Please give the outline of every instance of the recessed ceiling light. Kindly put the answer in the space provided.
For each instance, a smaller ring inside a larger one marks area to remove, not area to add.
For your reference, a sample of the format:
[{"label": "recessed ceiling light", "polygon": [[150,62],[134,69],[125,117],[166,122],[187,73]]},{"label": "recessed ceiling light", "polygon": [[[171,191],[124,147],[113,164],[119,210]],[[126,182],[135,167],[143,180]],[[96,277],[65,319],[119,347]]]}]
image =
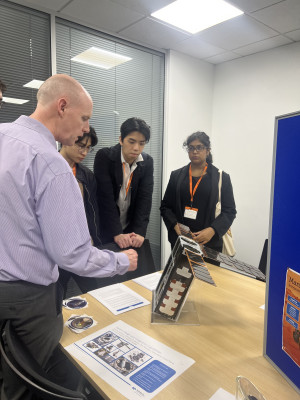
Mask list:
[{"label": "recessed ceiling light", "polygon": [[92,47],[87,50],[79,54],[70,60],[86,64],[105,69],[109,69],[126,62],[131,60],[132,58],[98,48]]},{"label": "recessed ceiling light", "polygon": [[3,101],[6,103],[11,103],[20,105],[28,102],[30,100],[19,99],[17,98],[3,97]]},{"label": "recessed ceiling light", "polygon": [[152,16],[169,24],[193,34],[212,26],[242,14],[244,12],[222,0],[178,0],[151,14]]},{"label": "recessed ceiling light", "polygon": [[24,87],[36,89],[37,89],[41,88],[39,87],[45,82],[41,80],[37,80],[35,79],[29,82],[22,86]]}]

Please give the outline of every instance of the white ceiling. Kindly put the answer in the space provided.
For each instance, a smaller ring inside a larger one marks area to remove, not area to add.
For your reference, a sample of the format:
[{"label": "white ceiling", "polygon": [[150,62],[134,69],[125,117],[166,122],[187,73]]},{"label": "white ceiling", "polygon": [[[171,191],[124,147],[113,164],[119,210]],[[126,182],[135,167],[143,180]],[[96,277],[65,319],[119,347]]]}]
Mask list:
[{"label": "white ceiling", "polygon": [[85,25],[155,49],[172,49],[215,64],[263,51],[300,40],[300,0],[227,0],[232,4],[243,10],[245,14],[207,29],[197,34],[193,35],[168,26],[153,19],[149,14],[173,2],[174,0],[26,0],[12,0],[16,3],[26,5],[44,11],[53,11],[56,15]]}]

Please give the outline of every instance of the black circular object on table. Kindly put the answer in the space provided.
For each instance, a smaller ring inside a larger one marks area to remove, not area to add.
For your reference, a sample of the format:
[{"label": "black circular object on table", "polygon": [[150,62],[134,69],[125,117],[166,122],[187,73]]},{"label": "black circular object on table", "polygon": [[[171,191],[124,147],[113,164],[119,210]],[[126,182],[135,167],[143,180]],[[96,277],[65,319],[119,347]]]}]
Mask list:
[{"label": "black circular object on table", "polygon": [[78,329],[86,329],[93,325],[93,319],[89,317],[76,317],[70,324],[73,328]]},{"label": "black circular object on table", "polygon": [[83,299],[72,299],[66,302],[66,306],[73,309],[79,309],[85,307],[87,305],[87,301]]}]

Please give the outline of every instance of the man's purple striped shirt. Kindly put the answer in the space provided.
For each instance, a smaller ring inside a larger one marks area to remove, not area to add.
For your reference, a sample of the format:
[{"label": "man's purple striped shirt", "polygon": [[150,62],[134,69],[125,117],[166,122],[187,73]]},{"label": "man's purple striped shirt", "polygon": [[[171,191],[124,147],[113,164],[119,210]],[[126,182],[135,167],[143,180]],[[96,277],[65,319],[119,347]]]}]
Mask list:
[{"label": "man's purple striped shirt", "polygon": [[101,251],[92,246],[88,229],[83,202],[79,187],[68,164],[56,149],[56,143],[53,135],[45,126],[38,121],[29,117],[22,116],[12,123],[0,124],[0,281],[10,281],[21,280],[43,285],[48,285],[58,280],[58,265],[62,268],[80,275],[92,277],[105,277],[124,273],[128,270],[129,262],[128,257],[123,253],[114,253],[106,250]]}]

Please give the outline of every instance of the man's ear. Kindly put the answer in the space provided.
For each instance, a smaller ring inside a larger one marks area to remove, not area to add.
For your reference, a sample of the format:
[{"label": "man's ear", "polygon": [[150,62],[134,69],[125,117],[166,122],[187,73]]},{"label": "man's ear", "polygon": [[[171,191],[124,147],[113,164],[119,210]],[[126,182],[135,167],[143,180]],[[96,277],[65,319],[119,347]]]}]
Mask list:
[{"label": "man's ear", "polygon": [[58,112],[61,117],[65,116],[64,115],[65,110],[67,106],[67,102],[65,98],[62,98],[58,100]]},{"label": "man's ear", "polygon": [[119,136],[119,143],[122,147],[123,143],[121,136]]}]

